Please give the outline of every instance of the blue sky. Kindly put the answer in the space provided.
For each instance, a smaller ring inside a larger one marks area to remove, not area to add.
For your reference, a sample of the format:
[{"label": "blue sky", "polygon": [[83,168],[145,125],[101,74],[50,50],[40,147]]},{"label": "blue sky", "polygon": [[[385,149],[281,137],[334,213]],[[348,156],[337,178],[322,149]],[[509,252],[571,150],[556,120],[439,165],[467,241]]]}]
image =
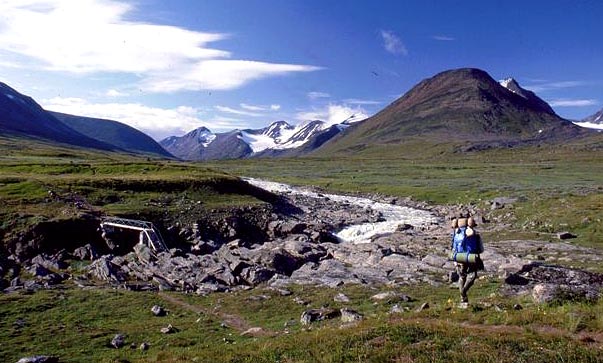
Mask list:
[{"label": "blue sky", "polygon": [[368,117],[383,108],[423,79],[452,68],[475,67],[484,69],[497,80],[512,76],[524,87],[532,90],[552,105],[559,115],[572,119],[581,119],[603,108],[603,43],[600,38],[603,1],[457,1],[213,0],[147,0],[129,1],[107,0],[0,0],[0,80],[33,97],[47,109],[87,116],[113,119],[132,125],[158,139],[171,135],[179,135],[203,125],[216,132],[240,128],[259,128],[277,120],[285,120],[293,124],[313,119],[339,123],[354,114],[356,118]]}]

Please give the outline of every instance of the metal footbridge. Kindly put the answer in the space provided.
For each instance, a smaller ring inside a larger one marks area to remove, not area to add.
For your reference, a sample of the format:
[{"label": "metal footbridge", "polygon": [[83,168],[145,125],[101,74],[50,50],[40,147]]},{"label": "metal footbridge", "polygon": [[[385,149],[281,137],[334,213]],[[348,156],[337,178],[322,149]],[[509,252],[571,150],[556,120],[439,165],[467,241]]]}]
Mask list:
[{"label": "metal footbridge", "polygon": [[158,229],[150,222],[146,221],[112,217],[104,217],[101,221],[100,226],[103,233],[109,232],[116,228],[139,231],[139,243],[144,244],[151,248],[156,252],[160,252],[167,251],[168,249]]}]

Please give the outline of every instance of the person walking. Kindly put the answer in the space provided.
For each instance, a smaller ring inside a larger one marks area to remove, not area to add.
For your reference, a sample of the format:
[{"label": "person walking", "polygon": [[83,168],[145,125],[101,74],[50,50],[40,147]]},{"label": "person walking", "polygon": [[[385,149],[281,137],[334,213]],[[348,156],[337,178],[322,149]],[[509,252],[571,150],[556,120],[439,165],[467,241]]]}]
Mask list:
[{"label": "person walking", "polygon": [[455,218],[452,225],[453,229],[451,247],[452,251],[450,255],[455,264],[455,269],[459,277],[458,286],[460,294],[461,302],[465,306],[469,303],[468,292],[475,282],[479,270],[483,270],[484,266],[480,256],[483,251],[483,245],[480,236],[475,229],[476,224],[474,218],[470,217]]}]

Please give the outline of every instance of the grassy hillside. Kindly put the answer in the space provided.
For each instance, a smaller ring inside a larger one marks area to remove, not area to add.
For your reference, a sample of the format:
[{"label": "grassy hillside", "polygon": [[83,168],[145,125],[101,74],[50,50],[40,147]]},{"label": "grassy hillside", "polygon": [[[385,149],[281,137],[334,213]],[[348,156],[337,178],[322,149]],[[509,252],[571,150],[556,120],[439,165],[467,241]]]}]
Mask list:
[{"label": "grassy hillside", "polygon": [[224,172],[199,165],[182,163],[164,159],[143,158],[113,153],[99,153],[84,149],[62,148],[29,140],[0,139],[0,147],[3,151],[0,155],[0,202],[3,206],[0,212],[0,235],[16,234],[20,230],[44,220],[70,219],[88,212],[96,215],[153,216],[177,215],[192,206],[208,209],[261,203],[250,189],[237,178]]}]

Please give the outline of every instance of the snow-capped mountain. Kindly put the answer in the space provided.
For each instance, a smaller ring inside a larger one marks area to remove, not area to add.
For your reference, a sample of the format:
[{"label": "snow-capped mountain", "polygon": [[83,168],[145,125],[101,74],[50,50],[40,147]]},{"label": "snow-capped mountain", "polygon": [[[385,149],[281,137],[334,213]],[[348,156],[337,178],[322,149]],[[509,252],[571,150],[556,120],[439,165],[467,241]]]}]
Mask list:
[{"label": "snow-capped mountain", "polygon": [[318,147],[345,128],[348,124],[342,124],[331,126],[322,121],[316,120],[298,124],[294,126],[284,121],[274,122],[267,127],[259,129],[236,130],[224,133],[213,133],[204,127],[194,130],[183,136],[171,136],[159,142],[163,147],[177,157],[187,160],[201,160],[239,158],[244,158],[260,156],[272,156],[288,154],[299,154],[311,151]]},{"label": "snow-capped mountain", "polygon": [[551,108],[549,104],[544,101],[531,91],[522,88],[516,80],[510,77],[503,80],[499,81],[499,84],[508,90],[530,102],[532,107],[539,109],[544,112],[554,114],[554,110]]},{"label": "snow-capped mountain", "polygon": [[600,110],[594,114],[580,121],[574,123],[576,124],[583,127],[594,129],[603,130],[603,109]]}]

